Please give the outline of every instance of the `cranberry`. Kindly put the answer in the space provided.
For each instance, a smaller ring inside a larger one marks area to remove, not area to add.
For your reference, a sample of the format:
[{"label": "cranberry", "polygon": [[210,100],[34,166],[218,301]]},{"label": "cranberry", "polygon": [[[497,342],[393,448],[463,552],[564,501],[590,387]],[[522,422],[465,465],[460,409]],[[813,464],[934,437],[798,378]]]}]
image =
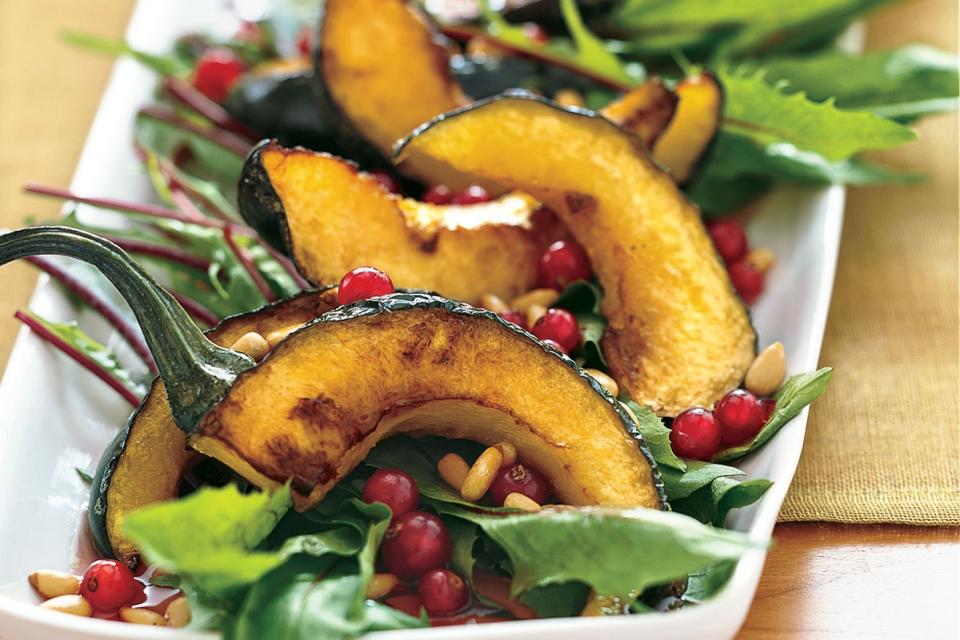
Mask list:
[{"label": "cranberry", "polygon": [[772,398],[763,398],[759,400],[761,408],[763,411],[763,423],[766,424],[770,419],[776,407],[776,400]]},{"label": "cranberry", "polygon": [[310,56],[312,52],[314,35],[313,29],[309,27],[304,27],[299,33],[296,40],[296,47],[299,53],[304,56]]},{"label": "cranberry", "polygon": [[590,279],[591,267],[589,258],[584,250],[579,244],[569,241],[557,241],[550,245],[541,257],[539,264],[539,280],[542,287],[560,290],[567,284],[574,281]]},{"label": "cranberry", "polygon": [[570,312],[564,309],[551,308],[536,322],[531,331],[536,337],[542,340],[552,340],[561,345],[564,352],[568,353],[572,351],[579,345],[581,337],[579,326],[575,316]]},{"label": "cranberry", "polygon": [[520,493],[530,498],[540,504],[544,504],[552,492],[552,488],[549,482],[542,473],[529,465],[518,462],[512,465],[501,468],[495,477],[490,489],[491,495],[496,504],[502,505],[506,496],[512,493]]},{"label": "cranberry", "polygon": [[707,230],[719,255],[728,263],[736,262],[746,255],[748,247],[748,241],[743,228],[738,222],[731,220],[718,220],[707,223]]},{"label": "cranberry", "polygon": [[393,293],[395,289],[390,277],[385,273],[373,267],[358,267],[345,274],[339,283],[338,294],[338,303],[342,305],[376,296]]},{"label": "cranberry", "polygon": [[212,100],[219,102],[225,100],[232,86],[246,70],[246,66],[231,50],[224,48],[212,48],[203,53],[197,61],[194,74],[193,84],[199,91]]},{"label": "cranberry", "polygon": [[368,503],[381,502],[390,507],[394,519],[405,513],[415,510],[419,504],[419,491],[415,479],[407,473],[398,469],[386,468],[376,470],[366,481],[363,491],[363,500]]},{"label": "cranberry", "polygon": [[568,356],[568,351],[560,344],[554,340],[548,339],[544,339],[546,340],[542,340],[543,344],[544,344]]},{"label": "cranberry", "polygon": [[453,194],[449,188],[445,185],[439,184],[441,185],[435,185],[426,190],[422,197],[423,202],[438,205],[443,205],[450,204],[453,199]]},{"label": "cranberry", "polygon": [[383,187],[392,194],[400,194],[402,190],[396,178],[388,172],[381,170],[376,170],[371,172],[371,176]]},{"label": "cranberry", "polygon": [[535,44],[542,45],[548,44],[550,40],[550,36],[546,29],[540,24],[533,22],[527,22],[522,25],[522,33]]},{"label": "cranberry", "polygon": [[458,205],[471,205],[489,202],[492,198],[486,189],[478,185],[471,185],[457,192],[451,198],[452,203]]},{"label": "cranberry", "polygon": [[138,582],[129,568],[124,564],[115,560],[99,560],[92,563],[83,575],[80,590],[80,594],[89,601],[94,608],[101,611],[115,610],[130,603],[142,592]]},{"label": "cranberry", "polygon": [[523,314],[515,310],[509,310],[500,313],[499,315],[504,319],[522,328],[527,329],[526,324],[526,320]]},{"label": "cranberry", "polygon": [[418,588],[418,594],[423,605],[431,615],[449,615],[461,609],[468,603],[468,592],[465,582],[459,575],[447,569],[435,569],[429,571],[422,576]]},{"label": "cranberry", "polygon": [[739,444],[755,436],[762,427],[765,421],[765,411],[756,397],[751,393],[743,389],[736,389],[726,394],[717,404],[715,411],[716,418],[720,423],[723,443],[727,445]]},{"label": "cranberry", "polygon": [[721,429],[713,413],[703,408],[696,407],[682,412],[672,421],[670,437],[671,447],[675,454],[681,457],[708,461],[719,449],[721,442]]},{"label": "cranberry", "polygon": [[735,289],[742,299],[748,304],[752,304],[763,292],[765,279],[764,274],[758,271],[748,263],[744,261],[738,261],[728,266],[728,274]]},{"label": "cranberry", "polygon": [[450,535],[444,523],[434,515],[414,510],[397,517],[387,532],[381,547],[382,558],[385,565],[391,572],[403,579],[415,579],[428,570],[440,568],[449,560],[452,548]]}]

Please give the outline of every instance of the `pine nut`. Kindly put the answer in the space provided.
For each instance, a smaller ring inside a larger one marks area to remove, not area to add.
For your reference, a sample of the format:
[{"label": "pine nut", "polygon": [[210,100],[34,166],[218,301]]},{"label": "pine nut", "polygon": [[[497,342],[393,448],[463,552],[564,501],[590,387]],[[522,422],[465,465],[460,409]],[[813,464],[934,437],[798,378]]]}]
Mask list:
[{"label": "pine nut", "polygon": [[529,307],[526,314],[527,326],[532,329],[539,319],[545,315],[547,311],[547,307],[534,304]]},{"label": "pine nut", "polygon": [[52,598],[64,595],[78,594],[80,589],[81,582],[79,577],[73,574],[61,571],[47,570],[33,572],[28,578],[29,582],[38,593],[46,599]]},{"label": "pine nut", "polygon": [[510,310],[506,303],[499,297],[493,294],[486,294],[481,299],[481,307],[498,314],[504,313]]},{"label": "pine nut", "polygon": [[260,361],[270,350],[270,346],[267,340],[257,332],[249,332],[240,337],[231,347],[232,350],[241,352],[251,357],[256,361]]},{"label": "pine nut", "polygon": [[470,469],[460,489],[461,495],[465,500],[476,501],[480,499],[486,494],[493,482],[495,477],[501,466],[503,459],[503,455],[500,450],[495,447],[488,447],[478,458]]},{"label": "pine nut", "polygon": [[537,305],[545,307],[549,307],[556,301],[560,293],[553,289],[542,288],[532,290],[518,297],[511,303],[512,307],[516,309],[523,314],[527,313],[532,305]]},{"label": "pine nut", "polygon": [[771,269],[775,262],[775,255],[769,248],[761,248],[751,249],[744,260],[757,271],[761,273],[765,273]]},{"label": "pine nut", "polygon": [[122,607],[119,611],[119,616],[123,621],[134,624],[154,626],[165,626],[166,622],[163,616],[153,610],[142,608]]},{"label": "pine nut", "polygon": [[619,396],[619,387],[616,381],[609,375],[597,369],[585,369],[585,372],[595,379],[609,394],[615,398]]},{"label": "pine nut", "polygon": [[630,407],[624,402],[620,402],[621,407],[629,416],[635,425],[639,425],[639,419]]},{"label": "pine nut", "polygon": [[167,627],[181,628],[186,626],[191,620],[191,613],[188,600],[182,596],[169,602],[164,615]]},{"label": "pine nut", "polygon": [[500,442],[493,445],[498,449],[499,449],[503,457],[501,466],[509,466],[514,464],[517,459],[517,450],[510,442]]},{"label": "pine nut", "polygon": [[512,492],[504,498],[503,506],[509,508],[517,509],[529,512],[537,512],[541,510],[542,506],[532,499],[525,495],[517,492]]},{"label": "pine nut", "polygon": [[470,467],[462,457],[453,453],[445,455],[438,463],[438,470],[439,474],[444,481],[455,490],[459,492],[465,479],[470,471]]},{"label": "pine nut", "polygon": [[63,613],[85,617],[91,616],[93,611],[91,604],[82,596],[74,594],[68,595],[61,595],[45,601],[40,606],[43,608]]},{"label": "pine nut", "polygon": [[398,579],[395,575],[388,573],[377,573],[372,578],[366,589],[366,598],[374,600],[378,600],[393,591],[399,583]]},{"label": "pine nut", "polygon": [[620,597],[614,597],[600,596],[592,591],[580,615],[584,617],[615,615],[621,615],[627,613],[628,607]]},{"label": "pine nut", "polygon": [[763,350],[756,358],[747,371],[745,382],[745,389],[758,396],[770,396],[779,388],[783,381],[786,370],[786,363],[783,343],[775,342]]},{"label": "pine nut", "polygon": [[558,105],[569,107],[577,107],[581,108],[585,106],[585,102],[581,93],[576,90],[567,88],[557,91],[553,99]]},{"label": "pine nut", "polygon": [[266,340],[271,349],[275,348],[292,333],[302,327],[302,324],[295,324],[271,332],[266,336]]}]

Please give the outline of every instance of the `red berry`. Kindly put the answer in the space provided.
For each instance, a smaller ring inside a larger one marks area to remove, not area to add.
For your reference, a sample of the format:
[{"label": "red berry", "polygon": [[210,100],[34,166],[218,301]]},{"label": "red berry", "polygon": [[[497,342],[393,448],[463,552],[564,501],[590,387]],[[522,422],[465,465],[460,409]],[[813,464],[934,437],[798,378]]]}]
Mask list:
[{"label": "red berry", "polygon": [[561,345],[564,352],[568,353],[572,351],[579,345],[581,337],[579,326],[575,316],[570,312],[564,309],[551,308],[538,320],[531,330],[536,337],[542,340],[552,340]]},{"label": "red berry", "polygon": [[358,267],[345,274],[339,283],[338,294],[338,301],[341,305],[381,295],[393,293],[395,289],[389,275],[373,267]]},{"label": "red berry", "polygon": [[525,316],[517,311],[513,310],[508,310],[499,314],[502,318],[522,328],[527,329]]},{"label": "red berry", "polygon": [[764,274],[758,271],[752,266],[743,260],[732,264],[728,265],[728,274],[735,289],[742,299],[748,304],[752,304],[763,292],[765,279]]},{"label": "red berry", "polygon": [[414,510],[397,517],[387,532],[381,547],[382,558],[385,565],[391,572],[404,579],[415,579],[428,570],[440,568],[449,560],[452,548],[451,538],[445,524],[434,515]]},{"label": "red berry", "polygon": [[452,196],[451,203],[458,205],[470,205],[488,202],[492,199],[486,189],[478,185],[471,185],[457,192]]},{"label": "red berry", "polygon": [[418,588],[418,594],[423,605],[431,615],[448,615],[456,612],[464,607],[468,600],[468,591],[465,582],[459,575],[447,569],[435,569],[425,573],[421,578]]},{"label": "red berry", "polygon": [[721,443],[721,428],[714,415],[709,410],[698,407],[684,411],[675,418],[671,426],[670,441],[673,452],[680,457],[707,461],[718,451]]},{"label": "red berry", "polygon": [[421,612],[422,605],[420,599],[416,594],[410,593],[405,593],[387,597],[384,601],[387,605],[414,617],[419,617]]},{"label": "red berry", "polygon": [[401,189],[399,183],[393,175],[383,170],[376,170],[369,173],[382,187],[383,187],[392,194],[401,194]]},{"label": "red berry", "polygon": [[426,190],[422,197],[422,201],[432,204],[439,205],[443,205],[450,204],[453,199],[453,194],[449,188],[445,185],[439,184],[441,185],[435,185]]},{"label": "red berry", "polygon": [[193,84],[199,91],[212,100],[219,102],[225,100],[232,86],[246,70],[246,66],[231,50],[224,48],[212,48],[202,54],[196,64],[194,75]]},{"label": "red berry", "polygon": [[502,505],[506,497],[511,493],[520,493],[530,498],[540,504],[544,504],[552,492],[552,488],[549,482],[542,473],[529,465],[518,462],[512,465],[501,468],[495,477],[490,489],[491,495],[496,504]]},{"label": "red berry", "polygon": [[566,284],[578,280],[586,280],[590,278],[591,272],[590,260],[583,248],[577,243],[570,241],[557,241],[550,245],[541,257],[539,264],[539,278],[541,286],[561,290]]},{"label": "red berry", "polygon": [[756,435],[762,427],[765,421],[765,411],[756,397],[751,393],[743,389],[735,389],[724,396],[717,404],[715,411],[716,418],[720,423],[723,443],[727,445],[740,444]]},{"label": "red berry", "polygon": [[562,345],[555,341],[550,339],[545,339],[547,340],[542,340],[543,344],[553,348],[562,353],[568,356],[568,352]]},{"label": "red berry", "polygon": [[363,500],[368,503],[379,502],[383,503],[390,507],[394,519],[405,513],[415,510],[419,504],[419,491],[415,479],[404,471],[397,469],[378,469],[366,481],[363,492]]},{"label": "red berry", "polygon": [[533,22],[527,22],[522,25],[522,31],[525,36],[536,44],[542,45],[549,44],[550,36],[546,29],[540,24]]},{"label": "red berry", "polygon": [[772,398],[763,398],[759,400],[761,407],[763,411],[763,423],[766,424],[770,419],[776,407],[776,400]]},{"label": "red berry", "polygon": [[299,53],[304,56],[310,56],[312,52],[313,48],[314,33],[312,28],[308,27],[304,27],[299,33],[296,40],[296,47]]},{"label": "red berry", "polygon": [[731,220],[717,220],[707,223],[707,230],[719,255],[728,263],[736,262],[746,255],[748,247],[748,241],[743,228],[738,222]]},{"label": "red berry", "polygon": [[101,611],[108,611],[117,609],[132,602],[140,593],[139,583],[129,568],[124,564],[115,560],[99,560],[92,563],[83,575],[80,590],[80,594],[89,601],[94,608]]}]

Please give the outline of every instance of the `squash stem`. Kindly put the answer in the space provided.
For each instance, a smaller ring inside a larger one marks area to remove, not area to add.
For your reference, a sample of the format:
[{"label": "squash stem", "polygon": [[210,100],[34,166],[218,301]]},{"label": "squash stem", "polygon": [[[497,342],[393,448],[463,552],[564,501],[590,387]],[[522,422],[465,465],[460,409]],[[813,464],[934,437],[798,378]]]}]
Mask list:
[{"label": "squash stem", "polygon": [[128,255],[116,245],[91,233],[66,227],[40,226],[11,232],[0,236],[0,266],[13,260],[35,255],[61,255],[82,260],[98,268],[115,286],[134,312],[164,382],[175,422],[184,432],[193,433],[206,413],[222,400],[239,374],[256,364],[247,356],[219,346],[208,340],[183,308],[164,290]]}]

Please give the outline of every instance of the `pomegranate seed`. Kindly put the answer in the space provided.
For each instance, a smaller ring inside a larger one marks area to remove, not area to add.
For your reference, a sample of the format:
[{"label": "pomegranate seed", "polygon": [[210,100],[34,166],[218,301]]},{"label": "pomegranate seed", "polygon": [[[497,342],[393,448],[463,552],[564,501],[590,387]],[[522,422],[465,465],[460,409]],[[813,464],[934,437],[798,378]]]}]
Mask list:
[{"label": "pomegranate seed", "polygon": [[377,469],[364,484],[363,499],[366,503],[380,502],[390,507],[394,519],[417,508],[420,496],[417,484],[413,477],[400,469]]},{"label": "pomegranate seed", "polygon": [[511,493],[520,493],[540,504],[544,504],[552,493],[552,488],[549,482],[542,473],[529,465],[518,462],[512,465],[501,468],[496,475],[490,489],[491,496],[497,505],[502,505],[506,497]]},{"label": "pomegranate seed", "polygon": [[742,225],[732,220],[718,220],[707,223],[707,230],[719,255],[728,263],[736,262],[746,255],[748,248],[748,241]]},{"label": "pomegranate seed", "polygon": [[707,461],[718,451],[721,443],[721,429],[713,413],[703,408],[697,407],[682,412],[672,421],[670,437],[671,447],[675,454],[681,457]]},{"label": "pomegranate seed", "polygon": [[583,248],[577,243],[569,241],[557,241],[550,245],[541,257],[539,264],[539,274],[540,286],[560,290],[569,283],[578,280],[586,280],[590,278],[591,272],[590,260]]},{"label": "pomegranate seed", "polygon": [[443,205],[450,204],[453,199],[453,194],[447,186],[442,184],[430,187],[422,196],[422,201],[432,204],[439,205]]},{"label": "pomegranate seed", "polygon": [[499,314],[502,318],[524,329],[527,329],[524,315],[515,310],[508,310]]},{"label": "pomegranate seed", "polygon": [[202,54],[195,66],[193,84],[198,90],[212,100],[219,102],[225,100],[232,86],[246,70],[246,66],[231,50],[224,48],[212,48]]},{"label": "pomegranate seed", "polygon": [[543,344],[553,348],[565,355],[568,355],[568,351],[564,349],[562,345],[555,341],[550,339],[545,339],[547,340],[542,340]]},{"label": "pomegranate seed", "polygon": [[522,25],[522,33],[530,40],[539,45],[543,45],[548,44],[550,40],[550,36],[546,29],[540,24],[533,22],[527,22]]},{"label": "pomegranate seed", "polygon": [[765,279],[764,274],[758,271],[748,263],[744,261],[738,261],[728,266],[728,274],[735,289],[742,299],[748,304],[753,304],[757,298],[761,295],[764,289]]},{"label": "pomegranate seed", "polygon": [[468,592],[465,582],[459,575],[447,569],[435,569],[425,573],[421,578],[418,588],[418,595],[423,605],[431,615],[448,615],[456,612],[464,607],[468,600]]},{"label": "pomegranate seed", "polygon": [[390,572],[404,579],[415,579],[428,570],[440,568],[449,560],[452,548],[451,538],[445,524],[434,515],[414,510],[397,517],[387,532],[381,547],[383,562]]},{"label": "pomegranate seed", "polygon": [[568,353],[572,351],[579,345],[581,337],[578,323],[575,316],[570,312],[564,309],[551,308],[537,321],[531,331],[536,337],[542,340],[551,340],[561,345],[564,352]]},{"label": "pomegranate seed", "polygon": [[370,174],[380,185],[393,194],[400,194],[402,191],[396,178],[391,174],[382,170],[374,170]]},{"label": "pomegranate seed", "polygon": [[470,185],[464,189],[453,194],[451,201],[452,204],[461,205],[473,205],[487,202],[492,199],[486,189],[478,185]]},{"label": "pomegranate seed", "polygon": [[358,267],[345,274],[339,283],[338,294],[338,301],[341,305],[381,295],[393,293],[395,289],[390,277],[385,273],[373,267]]},{"label": "pomegranate seed", "polygon": [[772,398],[763,398],[759,400],[763,414],[763,424],[765,425],[770,419],[776,407],[776,400]]},{"label": "pomegranate seed", "polygon": [[115,560],[99,560],[92,563],[87,569],[83,576],[80,589],[80,594],[89,601],[94,608],[101,611],[108,611],[117,609],[130,603],[141,593],[142,589],[130,569],[124,564]]},{"label": "pomegranate seed", "polygon": [[304,56],[310,56],[312,52],[313,48],[314,33],[312,28],[308,27],[304,27],[299,33],[296,40],[296,47],[299,53]]},{"label": "pomegranate seed", "polygon": [[720,424],[723,444],[733,445],[742,443],[756,435],[762,427],[765,421],[764,417],[765,411],[756,397],[751,393],[743,389],[736,389],[726,394],[717,404],[715,411],[716,417]]}]

